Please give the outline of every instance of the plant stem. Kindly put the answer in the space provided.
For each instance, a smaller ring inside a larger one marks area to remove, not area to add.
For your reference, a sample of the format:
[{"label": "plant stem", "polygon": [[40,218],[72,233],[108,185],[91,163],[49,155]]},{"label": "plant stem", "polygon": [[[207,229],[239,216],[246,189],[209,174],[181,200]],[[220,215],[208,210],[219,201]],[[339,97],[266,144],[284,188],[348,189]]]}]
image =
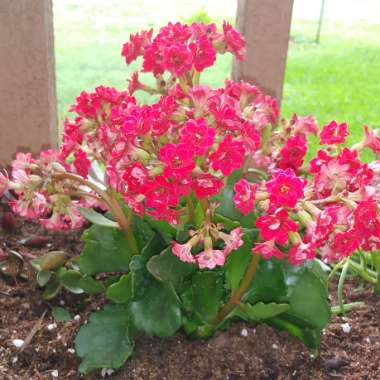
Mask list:
[{"label": "plant stem", "polygon": [[[343,313],[348,312],[354,309],[355,308],[359,308],[364,306],[365,304],[364,302],[358,301],[359,302],[355,302],[344,304],[343,307]],[[331,306],[331,313],[334,314],[338,315],[342,314],[342,305]]]},{"label": "plant stem", "polygon": [[216,327],[223,321],[225,317],[231,313],[235,307],[236,307],[240,304],[242,296],[243,296],[250,286],[256,273],[258,264],[260,260],[260,256],[256,254],[253,254],[252,258],[243,278],[238,289],[232,294],[228,302],[220,309],[218,313],[213,320],[212,323],[213,326]]},{"label": "plant stem", "polygon": [[377,272],[376,281],[376,283],[374,288],[374,292],[376,295],[380,295],[380,252],[373,252],[372,255],[374,259],[375,264],[375,268]]},{"label": "plant stem", "polygon": [[350,267],[357,273],[358,273],[360,277],[361,277],[366,281],[374,285],[375,285],[377,281],[375,277],[373,276],[376,276],[376,272],[374,272],[368,269],[365,271],[359,264],[352,260],[349,260]]},{"label": "plant stem", "polygon": [[341,314],[344,314],[345,312],[344,305],[343,292],[343,288],[348,269],[349,269],[350,263],[349,259],[348,258],[344,264],[339,280],[338,285],[338,298],[340,309]]},{"label": "plant stem", "polygon": [[186,198],[187,202],[189,215],[188,217],[188,221],[190,222],[194,222],[195,220],[195,211],[194,204],[192,200],[191,195],[188,195]]}]

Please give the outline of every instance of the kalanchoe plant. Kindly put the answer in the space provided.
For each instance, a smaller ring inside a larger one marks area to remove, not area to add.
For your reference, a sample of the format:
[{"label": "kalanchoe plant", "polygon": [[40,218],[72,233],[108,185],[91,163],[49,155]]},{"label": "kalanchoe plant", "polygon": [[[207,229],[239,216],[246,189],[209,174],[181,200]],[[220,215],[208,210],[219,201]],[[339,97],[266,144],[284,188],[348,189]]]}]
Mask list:
[{"label": "kalanchoe plant", "polygon": [[[380,180],[380,162],[363,163],[357,153],[367,146],[379,157],[380,138],[366,127],[364,140],[350,148],[342,147],[348,134],[348,126],[334,121],[319,130],[313,118],[294,115],[289,122],[278,122],[279,111],[275,99],[265,95],[254,85],[226,80],[224,87],[215,89],[200,84],[201,73],[214,64],[217,54],[231,53],[238,59],[244,59],[244,38],[226,22],[220,32],[215,25],[169,23],[154,36],[151,30],[132,35],[121,51],[127,63],[142,59],[142,73],[152,73],[156,81],[154,87],[141,82],[138,72],[133,73],[126,91],[100,86],[92,93],[82,92],[71,109],[76,118],[64,122],[62,144],[59,151],[45,151],[37,158],[19,152],[12,166],[11,178],[0,176],[0,189],[13,192],[12,210],[28,219],[38,219],[49,230],[64,230],[83,227],[86,219],[94,224],[83,233],[84,249],[78,257],[69,258],[61,252],[53,252],[34,261],[40,286],[46,286],[45,298],[54,297],[62,287],[76,293],[104,293],[110,304],[90,317],[89,323],[82,327],[76,339],[77,354],[82,358],[81,372],[101,367],[120,367],[131,354],[136,335],[143,333],[164,337],[173,335],[181,328],[193,337],[208,337],[237,318],[254,322],[263,321],[290,332],[313,349],[318,349],[320,333],[330,320],[330,307],[327,301],[327,279],[321,263],[341,260],[359,249],[372,252],[380,248],[379,192]],[[307,165],[308,138],[311,134],[319,136],[322,148]],[[139,104],[133,95],[137,90],[160,96],[154,104]]]}]

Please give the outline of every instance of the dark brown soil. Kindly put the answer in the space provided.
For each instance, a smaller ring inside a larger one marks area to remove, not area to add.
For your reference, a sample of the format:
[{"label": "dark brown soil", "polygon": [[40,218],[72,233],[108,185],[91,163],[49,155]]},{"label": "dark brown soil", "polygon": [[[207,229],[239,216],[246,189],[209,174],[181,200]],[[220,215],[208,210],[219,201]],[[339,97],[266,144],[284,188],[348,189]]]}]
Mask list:
[{"label": "dark brown soil", "polygon": [[[222,379],[226,380],[255,379],[380,379],[380,299],[373,296],[368,286],[358,290],[354,281],[346,285],[347,301],[365,300],[366,306],[350,313],[345,317],[334,316],[330,326],[324,331],[319,357],[313,358],[304,346],[286,333],[277,331],[265,325],[251,326],[244,323],[236,323],[228,331],[219,333],[208,341],[192,341],[180,333],[169,339],[141,337],[136,341],[135,353],[123,368],[110,376],[115,379],[174,380]],[[83,378],[77,373],[78,362],[74,350],[74,337],[81,324],[87,319],[90,312],[101,306],[102,300],[93,297],[75,296],[63,291],[54,301],[46,302],[41,300],[41,291],[36,284],[28,262],[29,258],[51,250],[60,249],[72,254],[77,253],[80,248],[79,234],[48,234],[35,224],[17,221],[15,227],[7,220],[4,228],[0,227],[0,247],[14,250],[24,255],[25,261],[22,266],[16,260],[13,268],[0,275],[0,379],[96,379],[103,378],[99,372]],[[56,328],[51,313],[51,307],[60,305],[68,309],[75,318],[67,322],[58,322]],[[14,339],[26,339],[46,310],[40,328],[21,353],[13,344]],[[19,243],[23,239],[31,236],[44,236],[38,247],[29,247]],[[346,322],[352,328],[349,333],[343,332],[342,326]],[[10,263],[1,261],[0,266]],[[335,298],[335,290],[330,295]]]}]

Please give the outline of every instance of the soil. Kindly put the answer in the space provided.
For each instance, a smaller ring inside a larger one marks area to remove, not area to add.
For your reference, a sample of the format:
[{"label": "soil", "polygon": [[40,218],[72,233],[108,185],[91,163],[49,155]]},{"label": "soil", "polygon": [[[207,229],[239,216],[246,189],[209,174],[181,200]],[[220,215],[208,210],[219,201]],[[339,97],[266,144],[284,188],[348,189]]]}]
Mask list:
[{"label": "soil", "polygon": [[[133,356],[123,368],[113,373],[103,370],[103,377],[122,380],[132,379],[139,380],[179,380],[302,379],[380,379],[380,298],[373,296],[369,285],[360,286],[354,279],[346,284],[346,301],[365,301],[365,306],[344,316],[334,316],[330,325],[323,333],[319,357],[313,357],[304,345],[286,333],[277,331],[266,325],[254,326],[236,322],[230,329],[204,341],[189,340],[182,332],[169,339],[142,336],[137,339]],[[77,331],[90,313],[100,307],[103,301],[100,297],[79,296],[64,292],[51,302],[43,301],[41,297],[42,292],[36,284],[29,260],[51,250],[63,250],[70,254],[77,254],[81,248],[80,233],[51,234],[32,222],[25,223],[0,210],[0,249],[18,251],[24,258],[24,263],[16,259],[0,261],[0,266],[10,266],[0,273],[0,379],[8,380],[39,379],[102,379],[101,371],[87,376],[80,376],[77,371],[79,362],[74,352],[74,339]],[[55,323],[51,314],[52,307],[58,305],[67,308],[73,317],[71,321]],[[27,340],[28,336],[31,340],[22,351],[14,346],[13,339]],[[330,293],[333,300],[336,293],[334,284]],[[342,324],[350,330],[343,331]]]}]

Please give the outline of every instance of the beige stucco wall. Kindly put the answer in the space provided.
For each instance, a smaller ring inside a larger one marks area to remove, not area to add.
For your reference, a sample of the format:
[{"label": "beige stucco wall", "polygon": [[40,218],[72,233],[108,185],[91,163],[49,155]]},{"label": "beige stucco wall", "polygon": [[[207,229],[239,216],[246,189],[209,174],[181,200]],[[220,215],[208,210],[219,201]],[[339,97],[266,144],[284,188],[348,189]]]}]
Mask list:
[{"label": "beige stucco wall", "polygon": [[53,42],[53,21],[51,0],[0,0],[0,166],[7,165],[17,150],[37,152],[49,146],[57,144],[55,73]]}]

